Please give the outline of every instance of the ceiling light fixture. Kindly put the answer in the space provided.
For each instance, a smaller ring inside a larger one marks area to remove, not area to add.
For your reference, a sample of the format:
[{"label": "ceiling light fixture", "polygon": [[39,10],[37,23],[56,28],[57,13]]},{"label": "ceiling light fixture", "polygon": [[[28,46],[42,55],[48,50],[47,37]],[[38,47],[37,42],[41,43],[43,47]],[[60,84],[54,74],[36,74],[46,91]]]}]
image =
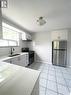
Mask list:
[{"label": "ceiling light fixture", "polygon": [[42,16],[38,18],[40,19],[37,20],[37,23],[41,26],[45,24],[46,24],[46,21],[45,20]]}]

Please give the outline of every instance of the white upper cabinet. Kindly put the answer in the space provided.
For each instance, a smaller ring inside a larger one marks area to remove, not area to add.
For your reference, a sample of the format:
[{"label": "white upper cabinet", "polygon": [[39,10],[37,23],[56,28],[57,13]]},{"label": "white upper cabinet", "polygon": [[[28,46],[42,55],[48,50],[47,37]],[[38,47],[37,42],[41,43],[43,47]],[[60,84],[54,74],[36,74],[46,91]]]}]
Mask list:
[{"label": "white upper cabinet", "polygon": [[32,40],[32,38],[30,34],[26,34],[27,41],[28,40]]},{"label": "white upper cabinet", "polygon": [[30,34],[23,32],[22,35],[22,40],[32,40],[32,38]]},{"label": "white upper cabinet", "polygon": [[51,34],[52,41],[55,40],[67,40],[68,38],[68,30],[59,30],[55,31],[52,31]]},{"label": "white upper cabinet", "polygon": [[26,33],[24,31],[22,34],[22,40],[26,40]]}]

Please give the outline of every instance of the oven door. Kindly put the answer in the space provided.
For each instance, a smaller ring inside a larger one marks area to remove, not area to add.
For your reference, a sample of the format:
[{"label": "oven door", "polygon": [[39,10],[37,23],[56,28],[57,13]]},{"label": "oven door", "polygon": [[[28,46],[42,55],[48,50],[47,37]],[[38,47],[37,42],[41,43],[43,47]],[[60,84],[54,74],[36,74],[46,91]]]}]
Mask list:
[{"label": "oven door", "polygon": [[32,64],[34,61],[34,52],[29,52],[29,64]]}]

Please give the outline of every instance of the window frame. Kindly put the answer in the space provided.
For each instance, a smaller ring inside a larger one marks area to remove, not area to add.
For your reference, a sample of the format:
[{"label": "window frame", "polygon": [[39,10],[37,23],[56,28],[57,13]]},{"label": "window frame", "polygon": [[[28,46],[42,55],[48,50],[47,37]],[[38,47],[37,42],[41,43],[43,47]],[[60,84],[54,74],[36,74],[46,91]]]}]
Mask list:
[{"label": "window frame", "polygon": [[18,42],[17,44],[16,46],[14,45],[15,46],[11,46],[9,45],[9,41],[11,41],[17,42],[17,41],[12,40],[2,39],[0,40],[3,40],[8,41],[8,46],[0,46],[0,48],[8,47],[19,47]]},{"label": "window frame", "polygon": [[[2,47],[19,47],[20,46],[20,33],[19,33],[19,29],[18,29],[11,25],[4,22],[3,23],[9,25],[6,27],[6,26],[3,25],[2,23],[2,31],[3,31],[3,27],[7,28],[7,29],[12,30],[13,32],[17,32],[19,37],[18,40],[6,39],[2,37],[2,39],[1,40],[5,40],[5,41],[8,41],[8,46],[0,46],[1,49]],[[16,45],[9,45],[9,41],[12,41],[16,43]],[[11,28],[7,27],[10,26]],[[12,28],[13,28],[13,29]],[[15,30],[16,29],[16,30]]]}]

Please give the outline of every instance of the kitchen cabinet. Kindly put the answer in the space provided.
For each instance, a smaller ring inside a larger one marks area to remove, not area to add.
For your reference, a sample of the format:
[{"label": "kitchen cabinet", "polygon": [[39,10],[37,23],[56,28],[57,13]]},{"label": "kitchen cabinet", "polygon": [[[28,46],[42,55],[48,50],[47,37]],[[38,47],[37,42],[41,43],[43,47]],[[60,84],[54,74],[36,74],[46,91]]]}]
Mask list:
[{"label": "kitchen cabinet", "polygon": [[20,65],[23,66],[23,65],[26,66],[29,64],[29,58],[28,54],[23,54],[25,55],[21,55],[20,60]]},{"label": "kitchen cabinet", "polygon": [[18,61],[16,56],[15,58],[11,58],[3,61],[5,62],[13,64],[16,64],[16,66],[18,62],[16,61]]},{"label": "kitchen cabinet", "polygon": [[19,58],[21,57],[16,57],[11,59],[11,64],[20,65],[20,62]]},{"label": "kitchen cabinet", "polygon": [[5,60],[2,61],[9,63],[12,63],[11,59],[7,59]]},{"label": "kitchen cabinet", "polygon": [[23,32],[22,35],[22,40],[32,40],[32,38],[30,34]]},{"label": "kitchen cabinet", "polygon": [[55,31],[52,31],[51,33],[52,41],[55,40],[67,40],[68,38],[68,30],[59,30]]},{"label": "kitchen cabinet", "polygon": [[24,67],[28,65],[29,63],[29,55],[27,54],[23,54],[18,56],[5,60],[4,61],[9,63],[21,66],[25,66]]}]

